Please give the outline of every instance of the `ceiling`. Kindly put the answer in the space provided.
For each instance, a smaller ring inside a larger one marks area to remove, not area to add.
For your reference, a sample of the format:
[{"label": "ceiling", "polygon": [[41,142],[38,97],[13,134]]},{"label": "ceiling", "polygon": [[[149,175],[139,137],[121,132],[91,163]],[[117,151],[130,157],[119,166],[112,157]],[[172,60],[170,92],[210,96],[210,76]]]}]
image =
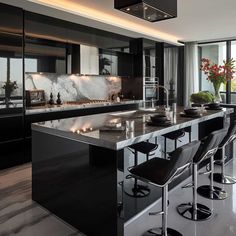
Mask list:
[{"label": "ceiling", "polygon": [[[178,17],[176,18],[154,23],[151,23],[119,11],[114,9],[114,0],[28,0],[24,0],[20,1],[16,0],[0,0],[0,2],[4,2],[8,4],[19,6],[31,11],[53,16],[59,18],[94,27],[133,37],[146,37],[152,39],[164,41],[176,44],[180,41],[186,42],[189,41],[205,41],[229,38],[236,38],[235,24],[236,22],[236,0],[178,0]],[[52,7],[55,9],[52,11]]]}]

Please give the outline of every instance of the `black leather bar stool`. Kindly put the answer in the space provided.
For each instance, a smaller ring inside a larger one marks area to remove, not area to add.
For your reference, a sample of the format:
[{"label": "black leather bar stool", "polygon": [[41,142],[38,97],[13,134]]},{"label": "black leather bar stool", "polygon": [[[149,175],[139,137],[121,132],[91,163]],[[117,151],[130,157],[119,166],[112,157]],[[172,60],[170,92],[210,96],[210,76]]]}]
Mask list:
[{"label": "black leather bar stool", "polygon": [[216,182],[224,184],[235,184],[236,182],[236,178],[231,176],[225,175],[225,163],[226,157],[225,152],[226,146],[232,142],[236,139],[236,121],[234,121],[234,122],[229,128],[228,132],[219,146],[219,148],[221,151],[221,159],[219,160],[214,159],[218,162],[220,162],[221,168],[221,173],[214,173],[213,176],[213,180]]},{"label": "black leather bar stool", "polygon": [[[158,146],[159,145],[148,142],[139,142],[141,143],[134,144],[128,147],[132,149],[131,150],[134,155],[134,166],[137,166],[138,164],[138,154],[139,152],[146,155],[146,159],[147,161],[149,160],[149,156],[156,154],[151,152],[155,152],[153,151],[157,150]],[[129,189],[125,190],[124,192],[128,195],[132,197],[138,198],[145,197],[150,194],[150,189],[146,186],[139,184],[138,185],[138,181],[135,177],[134,181],[134,185],[130,193]],[[126,179],[134,178],[130,175],[128,175],[127,174]]]},{"label": "black leather bar stool", "polygon": [[175,144],[175,149],[177,149],[177,143],[178,139],[179,139],[185,135],[185,131],[181,129],[181,130],[174,131],[163,135],[164,139],[164,149],[165,159],[167,156],[167,139],[174,140]]},{"label": "black leather bar stool", "polygon": [[132,176],[145,182],[153,185],[162,188],[162,211],[160,212],[149,213],[149,215],[162,215],[162,227],[160,228],[151,229],[143,234],[146,236],[152,236],[156,235],[167,236],[182,236],[182,234],[175,230],[167,227],[167,218],[168,212],[167,214],[168,200],[168,184],[178,177],[186,170],[191,166],[192,160],[198,149],[200,145],[200,141],[194,141],[191,143],[189,143],[180,147],[173,152],[171,160],[167,160],[162,158],[154,158],[137,166],[129,168],[129,170]]},{"label": "black leather bar stool", "polygon": [[[207,206],[197,203],[197,183],[198,169],[198,165],[205,160],[211,160],[211,166],[212,168],[212,163],[214,159],[214,156],[218,149],[218,146],[222,141],[227,132],[227,128],[212,132],[202,143],[198,151],[193,160],[192,171],[192,183],[190,187],[194,188],[193,189],[193,203],[188,203],[180,204],[177,208],[178,213],[184,217],[190,220],[196,221],[200,221],[208,219],[212,214],[211,210]],[[211,181],[211,186],[207,187],[205,195],[209,195],[212,199],[216,199],[215,195],[216,196],[221,196],[221,198],[226,197],[226,192],[217,187],[213,186],[213,181]],[[213,171],[213,167],[210,171]]]}]

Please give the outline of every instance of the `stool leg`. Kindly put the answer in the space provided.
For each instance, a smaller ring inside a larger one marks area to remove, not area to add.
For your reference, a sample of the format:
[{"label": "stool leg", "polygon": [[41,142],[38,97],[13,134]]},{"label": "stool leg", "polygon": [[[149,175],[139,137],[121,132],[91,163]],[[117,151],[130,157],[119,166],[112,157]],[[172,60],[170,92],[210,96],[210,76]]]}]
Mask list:
[{"label": "stool leg", "polygon": [[146,154],[146,161],[150,160],[149,159],[149,154]]},{"label": "stool leg", "polygon": [[167,210],[168,204],[168,185],[166,185],[166,186],[162,188],[162,213],[163,211],[162,218],[162,234],[165,236],[167,236],[167,212],[168,208]]},{"label": "stool leg", "polygon": [[164,154],[165,160],[167,157],[167,140],[165,136],[164,138]]},{"label": "stool leg", "polygon": [[197,190],[198,194],[206,198],[214,200],[223,200],[227,198],[228,197],[226,191],[225,191],[218,187],[214,186],[213,185],[214,164],[214,156],[212,155],[210,159],[210,166],[211,170],[210,179],[210,185],[206,185],[200,186]]},{"label": "stool leg", "polygon": [[192,185],[193,197],[193,201],[192,203],[188,203],[180,204],[177,208],[178,213],[185,218],[194,221],[201,221],[206,220],[211,217],[212,213],[210,209],[207,206],[197,203],[197,184],[198,170],[198,166],[195,162],[192,166],[192,179],[193,187]]},{"label": "stool leg", "polygon": [[216,173],[212,174],[214,175],[213,177],[214,181],[219,183],[226,184],[235,184],[236,182],[236,178],[234,177],[229,176],[225,175],[225,147],[226,146],[222,147],[221,152],[222,150],[221,165],[221,173]]},{"label": "stool leg", "polygon": [[177,139],[175,139],[175,149],[177,149]]},{"label": "stool leg", "polygon": [[189,143],[191,143],[192,139],[191,141],[191,136],[192,132],[190,130],[189,135]]},{"label": "stool leg", "polygon": [[162,188],[162,227],[160,228],[155,228],[150,230],[143,234],[143,236],[183,236],[182,234],[175,230],[171,228],[167,228],[168,212],[168,185],[167,185]]}]

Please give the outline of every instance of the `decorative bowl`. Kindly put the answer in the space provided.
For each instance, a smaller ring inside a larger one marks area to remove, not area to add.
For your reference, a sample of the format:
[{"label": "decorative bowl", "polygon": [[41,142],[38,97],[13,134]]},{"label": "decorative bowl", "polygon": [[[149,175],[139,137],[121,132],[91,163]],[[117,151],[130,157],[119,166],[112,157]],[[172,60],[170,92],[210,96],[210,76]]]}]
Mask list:
[{"label": "decorative bowl", "polygon": [[185,114],[188,115],[198,115],[199,114],[199,110],[196,108],[186,108],[188,109],[184,109]]},{"label": "decorative bowl", "polygon": [[166,115],[159,114],[157,115],[150,116],[151,121],[154,123],[162,123],[167,121],[167,119]]}]

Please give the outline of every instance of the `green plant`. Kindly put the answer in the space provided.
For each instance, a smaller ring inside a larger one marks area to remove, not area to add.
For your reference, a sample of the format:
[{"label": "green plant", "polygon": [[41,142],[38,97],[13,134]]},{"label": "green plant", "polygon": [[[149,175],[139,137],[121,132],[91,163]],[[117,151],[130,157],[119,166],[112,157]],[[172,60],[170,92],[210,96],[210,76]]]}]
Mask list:
[{"label": "green plant", "polygon": [[190,97],[190,101],[196,103],[202,104],[203,103],[209,103],[214,102],[215,97],[211,92],[207,91],[200,91],[200,92],[192,94]]}]

